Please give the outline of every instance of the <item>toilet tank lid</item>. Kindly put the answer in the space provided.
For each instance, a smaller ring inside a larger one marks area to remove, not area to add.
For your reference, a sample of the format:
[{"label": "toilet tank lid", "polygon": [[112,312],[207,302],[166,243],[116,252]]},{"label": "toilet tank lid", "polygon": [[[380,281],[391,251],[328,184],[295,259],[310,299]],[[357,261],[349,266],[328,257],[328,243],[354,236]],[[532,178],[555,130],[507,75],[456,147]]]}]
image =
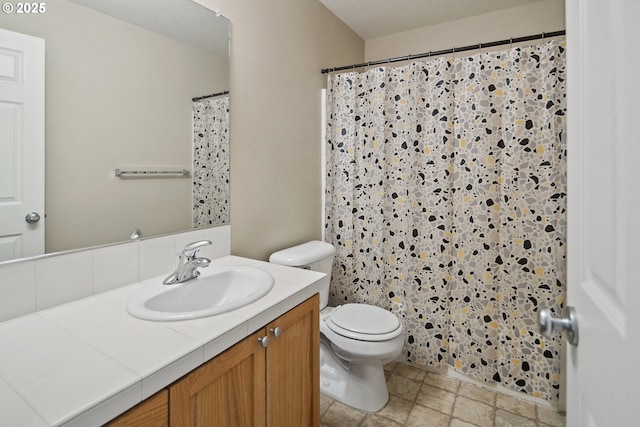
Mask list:
[{"label": "toilet tank lid", "polygon": [[320,260],[335,254],[335,249],[333,245],[322,241],[314,240],[273,253],[269,258],[269,262],[284,265],[298,267],[304,266]]}]

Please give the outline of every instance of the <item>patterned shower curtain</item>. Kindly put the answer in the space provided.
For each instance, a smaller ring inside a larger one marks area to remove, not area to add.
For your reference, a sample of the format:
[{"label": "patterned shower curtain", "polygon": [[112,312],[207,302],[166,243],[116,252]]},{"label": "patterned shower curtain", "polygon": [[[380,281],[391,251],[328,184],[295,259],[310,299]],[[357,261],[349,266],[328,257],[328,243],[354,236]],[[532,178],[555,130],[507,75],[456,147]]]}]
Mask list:
[{"label": "patterned shower curtain", "polygon": [[467,57],[429,60],[399,67],[386,67],[329,76],[327,100],[327,146],[326,239],[337,247],[332,284],[332,303],[365,302],[391,310],[402,318],[407,333],[404,354],[406,361],[428,367],[448,367],[473,378],[493,383],[556,403],[558,398],[560,361],[560,338],[543,338],[536,329],[537,308],[548,305],[558,314],[564,307],[566,234],[565,43],[552,41],[537,46],[482,53]]},{"label": "patterned shower curtain", "polygon": [[197,101],[193,103],[194,150],[193,155],[193,224],[194,228],[204,227],[229,223],[230,218],[229,205],[230,192],[229,181],[229,95],[224,97],[214,98]]}]

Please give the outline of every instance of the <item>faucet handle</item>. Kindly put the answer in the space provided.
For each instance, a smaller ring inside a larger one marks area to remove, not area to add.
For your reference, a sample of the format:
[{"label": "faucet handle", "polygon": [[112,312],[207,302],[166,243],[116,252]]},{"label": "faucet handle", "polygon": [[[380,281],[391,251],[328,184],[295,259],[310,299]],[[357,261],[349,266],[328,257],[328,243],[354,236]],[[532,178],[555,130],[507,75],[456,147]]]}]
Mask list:
[{"label": "faucet handle", "polygon": [[201,240],[203,241],[198,241],[187,244],[182,251],[182,254],[189,259],[192,259],[196,255],[198,250],[203,247],[212,244],[212,242],[208,240]]}]

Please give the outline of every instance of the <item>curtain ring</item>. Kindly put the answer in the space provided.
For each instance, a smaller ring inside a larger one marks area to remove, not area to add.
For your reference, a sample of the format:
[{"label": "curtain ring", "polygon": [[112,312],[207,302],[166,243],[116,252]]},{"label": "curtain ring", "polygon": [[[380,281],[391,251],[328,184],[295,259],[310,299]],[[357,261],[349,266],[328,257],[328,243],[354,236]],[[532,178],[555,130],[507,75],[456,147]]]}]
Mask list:
[{"label": "curtain ring", "polygon": [[482,43],[478,43],[478,45],[479,53],[483,53],[482,50]]},{"label": "curtain ring", "polygon": [[509,44],[511,50],[512,47],[513,41],[513,40],[512,36],[510,39],[510,46]]}]

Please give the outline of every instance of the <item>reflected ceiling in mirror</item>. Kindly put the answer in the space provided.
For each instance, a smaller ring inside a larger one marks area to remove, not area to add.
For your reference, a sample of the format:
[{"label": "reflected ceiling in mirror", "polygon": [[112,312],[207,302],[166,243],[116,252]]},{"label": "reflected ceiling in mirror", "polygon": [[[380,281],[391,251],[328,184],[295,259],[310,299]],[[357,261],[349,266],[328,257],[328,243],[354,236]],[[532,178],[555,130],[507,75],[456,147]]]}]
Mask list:
[{"label": "reflected ceiling in mirror", "polygon": [[[229,20],[191,0],[47,0],[45,14],[33,15],[2,14],[0,28],[45,39],[45,219],[40,223],[45,229],[45,253],[51,253],[125,241],[137,230],[145,237],[229,223],[229,101],[228,97],[229,53]],[[115,169],[141,171],[188,170],[187,176],[146,175],[129,178],[115,176]]]}]

